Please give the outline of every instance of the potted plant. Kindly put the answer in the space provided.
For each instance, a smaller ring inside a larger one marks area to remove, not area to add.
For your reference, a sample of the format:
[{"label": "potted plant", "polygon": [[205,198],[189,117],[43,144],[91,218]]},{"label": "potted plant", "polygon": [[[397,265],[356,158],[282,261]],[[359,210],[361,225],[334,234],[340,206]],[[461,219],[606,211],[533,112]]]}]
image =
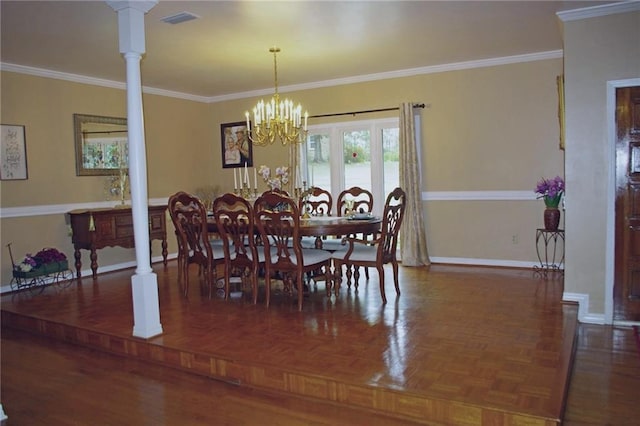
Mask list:
[{"label": "potted plant", "polygon": [[537,184],[535,191],[538,195],[536,196],[543,199],[546,207],[544,213],[544,222],[546,230],[555,231],[558,229],[560,217],[559,205],[565,190],[565,185],[564,181],[561,177],[557,176],[552,179],[541,179]]},{"label": "potted plant", "polygon": [[64,271],[68,269],[68,261],[66,255],[53,248],[44,248],[34,255],[26,254],[22,261],[14,266],[13,271],[14,277],[21,278],[30,278],[54,273]]}]

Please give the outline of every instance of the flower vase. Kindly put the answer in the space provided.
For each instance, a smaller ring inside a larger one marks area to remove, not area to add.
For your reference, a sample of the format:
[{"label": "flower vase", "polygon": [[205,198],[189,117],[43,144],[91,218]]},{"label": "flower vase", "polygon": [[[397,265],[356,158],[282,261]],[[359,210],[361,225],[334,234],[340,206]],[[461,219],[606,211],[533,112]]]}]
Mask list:
[{"label": "flower vase", "polygon": [[560,210],[556,207],[546,207],[544,211],[544,224],[545,230],[552,231],[557,231],[559,226],[560,218]]}]

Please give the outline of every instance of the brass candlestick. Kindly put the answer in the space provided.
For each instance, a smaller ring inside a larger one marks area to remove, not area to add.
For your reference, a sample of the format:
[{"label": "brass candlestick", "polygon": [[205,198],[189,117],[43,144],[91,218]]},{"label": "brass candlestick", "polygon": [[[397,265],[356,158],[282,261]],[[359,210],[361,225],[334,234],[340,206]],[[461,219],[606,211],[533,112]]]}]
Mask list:
[{"label": "brass candlestick", "polygon": [[249,199],[251,194],[249,186],[242,185],[241,190],[241,196],[246,199]]},{"label": "brass candlestick", "polygon": [[304,181],[303,184],[303,189],[304,189],[300,195],[300,199],[301,197],[303,201],[303,207],[304,211],[301,217],[304,219],[309,219],[310,217],[309,209],[307,204],[309,195],[311,194],[311,188],[307,189],[306,186],[306,181]]}]

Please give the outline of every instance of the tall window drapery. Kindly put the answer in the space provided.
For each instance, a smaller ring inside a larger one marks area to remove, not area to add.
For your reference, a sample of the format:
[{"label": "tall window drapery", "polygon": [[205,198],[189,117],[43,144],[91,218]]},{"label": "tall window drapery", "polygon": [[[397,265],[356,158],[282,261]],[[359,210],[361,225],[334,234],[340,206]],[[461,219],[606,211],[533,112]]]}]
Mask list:
[{"label": "tall window drapery", "polygon": [[416,266],[431,265],[428,255],[421,194],[421,177],[419,164],[420,160],[416,135],[416,124],[415,124],[413,103],[402,103],[399,108],[399,127],[400,185],[407,193],[407,205],[400,235],[401,263],[406,266]]}]

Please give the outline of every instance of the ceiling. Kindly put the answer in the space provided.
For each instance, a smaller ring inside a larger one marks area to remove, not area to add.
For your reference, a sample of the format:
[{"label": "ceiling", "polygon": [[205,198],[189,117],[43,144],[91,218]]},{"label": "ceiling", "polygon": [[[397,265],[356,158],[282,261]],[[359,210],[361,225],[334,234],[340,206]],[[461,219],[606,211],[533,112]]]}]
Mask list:
[{"label": "ceiling", "polygon": [[[331,80],[356,80],[372,74],[392,74],[402,71],[462,62],[561,50],[563,46],[561,24],[555,12],[599,5],[611,2],[573,1],[187,1],[161,1],[145,15],[146,54],[141,63],[142,86],[213,99],[251,92],[274,91],[273,57],[268,48],[277,44],[282,50],[278,57],[278,82],[282,93],[292,86],[309,87]],[[125,63],[119,52],[117,13],[103,1],[3,1],[1,5],[1,40],[0,61],[4,67],[16,65],[120,82],[126,82]],[[174,25],[162,22],[163,17],[189,11],[200,18]]]}]

